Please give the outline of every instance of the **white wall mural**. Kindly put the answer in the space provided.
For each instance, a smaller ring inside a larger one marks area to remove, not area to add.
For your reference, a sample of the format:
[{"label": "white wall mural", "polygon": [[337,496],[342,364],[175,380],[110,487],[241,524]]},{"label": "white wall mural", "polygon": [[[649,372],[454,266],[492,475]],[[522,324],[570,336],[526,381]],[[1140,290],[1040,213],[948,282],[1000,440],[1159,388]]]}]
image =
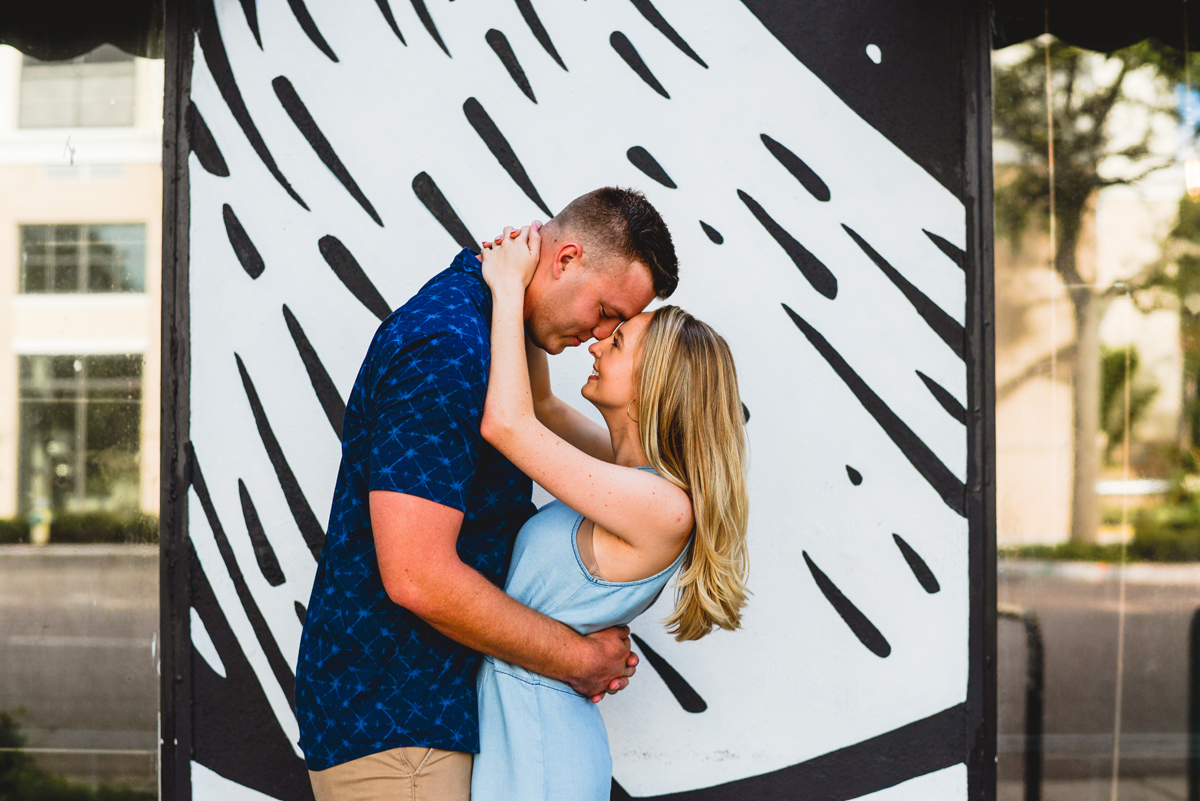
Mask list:
[{"label": "white wall mural", "polygon": [[[366,347],[380,321],[474,239],[551,214],[579,194],[608,183],[641,188],[670,225],[682,268],[675,302],[723,332],[733,348],[751,421],[751,590],[744,629],[680,645],[662,628],[668,597],[633,625],[643,665],[629,689],[602,704],[614,755],[614,797],[712,799],[761,797],[965,799],[970,595],[967,505],[966,208],[958,196],[868,122],[780,42],[746,3],[732,0],[451,0],[204,0],[197,7],[189,112],[190,439],[193,459],[187,523],[196,562],[193,574],[194,795],[198,798],[308,797],[291,698],[297,649],[339,461],[341,413]],[[556,392],[575,399],[592,361],[582,348],[551,360]],[[855,54],[878,71],[905,55],[877,47]],[[945,91],[961,92],[959,75],[949,75]]]}]

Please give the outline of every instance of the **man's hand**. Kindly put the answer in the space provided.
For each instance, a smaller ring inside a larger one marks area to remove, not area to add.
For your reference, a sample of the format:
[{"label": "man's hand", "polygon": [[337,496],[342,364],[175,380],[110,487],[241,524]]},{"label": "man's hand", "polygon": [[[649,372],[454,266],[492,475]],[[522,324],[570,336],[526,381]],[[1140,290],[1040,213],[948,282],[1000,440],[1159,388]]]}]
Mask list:
[{"label": "man's hand", "polygon": [[630,650],[629,639],[629,628],[625,626],[616,626],[589,635],[586,640],[593,649],[594,657],[588,674],[575,678],[569,682],[574,690],[597,703],[607,694],[614,694],[625,688],[636,671],[639,657]]}]

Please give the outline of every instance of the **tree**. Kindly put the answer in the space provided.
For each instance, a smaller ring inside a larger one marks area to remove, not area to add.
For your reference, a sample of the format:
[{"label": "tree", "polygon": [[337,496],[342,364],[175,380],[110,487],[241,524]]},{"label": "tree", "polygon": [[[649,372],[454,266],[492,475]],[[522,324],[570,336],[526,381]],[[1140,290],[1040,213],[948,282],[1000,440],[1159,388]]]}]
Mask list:
[{"label": "tree", "polygon": [[[1048,230],[1051,196],[1053,192],[1057,239],[1053,268],[1061,279],[1073,313],[1076,346],[1071,350],[1074,439],[1071,503],[1071,541],[1094,542],[1101,518],[1095,488],[1101,464],[1101,363],[1100,322],[1112,299],[1148,281],[1148,274],[1108,286],[1097,286],[1094,276],[1082,274],[1078,264],[1081,238],[1098,192],[1110,186],[1129,185],[1170,163],[1151,154],[1152,119],[1157,115],[1174,113],[1171,103],[1140,98],[1130,89],[1130,77],[1140,73],[1156,82],[1159,97],[1169,97],[1168,86],[1176,71],[1171,52],[1148,41],[1104,56],[1051,40],[1048,45],[1054,121],[1053,150],[1054,182],[1051,188],[1046,88],[1047,74],[1046,47],[1018,44],[1028,51],[1016,62],[994,70],[994,123],[996,140],[1014,148],[1017,156],[1010,168],[997,170],[996,207],[997,226],[1015,245],[1032,222]],[[1140,130],[1129,145],[1129,130],[1115,131],[1114,110],[1143,109]]]}]

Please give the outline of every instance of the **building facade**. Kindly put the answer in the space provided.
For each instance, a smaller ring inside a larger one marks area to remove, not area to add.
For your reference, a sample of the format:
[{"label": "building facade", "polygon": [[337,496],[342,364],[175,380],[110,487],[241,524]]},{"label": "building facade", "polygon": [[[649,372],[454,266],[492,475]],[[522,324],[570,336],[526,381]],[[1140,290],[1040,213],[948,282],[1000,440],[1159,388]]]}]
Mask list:
[{"label": "building facade", "polygon": [[158,512],[161,199],[161,119],[163,80],[161,62],[135,58],[107,45],[69,62],[41,63],[8,46],[0,46],[0,203],[0,431],[0,518],[43,512],[57,514]]}]

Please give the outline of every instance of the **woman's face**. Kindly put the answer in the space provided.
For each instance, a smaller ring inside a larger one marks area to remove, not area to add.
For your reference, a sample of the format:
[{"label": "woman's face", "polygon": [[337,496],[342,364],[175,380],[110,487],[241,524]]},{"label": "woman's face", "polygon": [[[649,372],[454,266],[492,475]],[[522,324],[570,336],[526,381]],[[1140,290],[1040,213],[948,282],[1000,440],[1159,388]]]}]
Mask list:
[{"label": "woman's face", "polygon": [[599,408],[622,409],[627,407],[635,397],[635,375],[640,357],[640,341],[654,313],[650,312],[644,312],[629,319],[618,326],[612,335],[589,346],[588,350],[594,358],[594,370],[582,390],[582,395]]}]

